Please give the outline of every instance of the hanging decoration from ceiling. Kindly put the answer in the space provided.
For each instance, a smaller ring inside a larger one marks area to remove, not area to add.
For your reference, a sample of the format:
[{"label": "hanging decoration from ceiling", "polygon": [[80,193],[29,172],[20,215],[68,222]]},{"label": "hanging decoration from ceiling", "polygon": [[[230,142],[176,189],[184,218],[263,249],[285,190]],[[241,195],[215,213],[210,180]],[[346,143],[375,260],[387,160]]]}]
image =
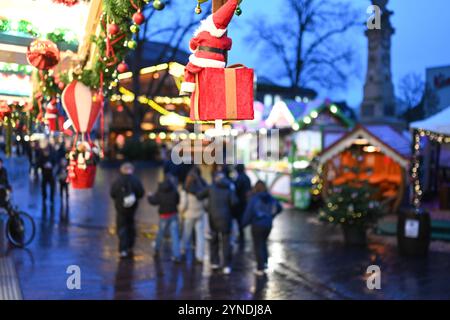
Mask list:
[{"label": "hanging decoration from ceiling", "polygon": [[100,149],[91,140],[90,133],[102,109],[102,100],[98,92],[93,92],[92,89],[80,82],[75,80],[65,88],[61,97],[62,102],[64,109],[70,120],[71,124],[75,130],[76,134],[73,144],[72,150],[69,154],[69,158],[70,162],[68,168],[69,174],[68,178],[74,188],[82,189],[91,188],[95,180],[96,166],[100,156]]},{"label": "hanging decoration from ceiling", "polygon": [[28,62],[39,70],[47,70],[57,65],[60,59],[60,53],[58,48],[55,43],[49,40],[41,39],[37,39],[30,43],[27,50],[27,54],[26,54]]},{"label": "hanging decoration from ceiling", "polygon": [[240,0],[229,0],[212,14],[202,21],[200,26],[195,32],[188,48],[193,52],[185,69],[184,81],[181,86],[180,95],[191,95],[191,111],[190,116],[191,120],[200,120],[204,121],[213,120],[254,120],[253,101],[254,70],[241,65],[236,65],[226,68],[228,52],[232,46],[232,39],[227,36],[227,29],[239,5]]}]

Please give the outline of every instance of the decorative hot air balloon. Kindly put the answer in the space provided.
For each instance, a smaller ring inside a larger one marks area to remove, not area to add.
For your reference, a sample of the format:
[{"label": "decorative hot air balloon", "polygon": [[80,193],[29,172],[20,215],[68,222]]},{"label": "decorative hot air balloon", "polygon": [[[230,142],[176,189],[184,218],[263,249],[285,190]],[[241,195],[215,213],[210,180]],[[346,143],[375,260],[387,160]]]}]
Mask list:
[{"label": "decorative hot air balloon", "polygon": [[[74,146],[69,155],[70,156],[69,171],[69,180],[72,184],[72,187],[78,189],[92,188],[95,178],[96,170],[96,164],[99,158],[99,149],[90,140],[89,135],[100,113],[102,106],[101,97],[97,94],[93,93],[91,89],[80,82],[75,80],[64,89],[61,98],[64,109],[68,116],[77,134],[74,142]],[[76,141],[81,134],[81,142]],[[86,137],[89,141],[84,141]]]}]

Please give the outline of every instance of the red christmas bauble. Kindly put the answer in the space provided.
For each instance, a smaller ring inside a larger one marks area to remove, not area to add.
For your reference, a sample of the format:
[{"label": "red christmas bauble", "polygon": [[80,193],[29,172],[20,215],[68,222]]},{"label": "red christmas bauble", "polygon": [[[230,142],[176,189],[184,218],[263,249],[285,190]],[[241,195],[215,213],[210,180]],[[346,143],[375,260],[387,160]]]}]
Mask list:
[{"label": "red christmas bauble", "polygon": [[113,23],[108,25],[108,33],[111,35],[116,35],[120,30],[119,26],[117,24]]},{"label": "red christmas bauble", "polygon": [[117,67],[117,70],[119,73],[123,73],[128,71],[129,69],[128,70],[128,66],[125,62],[121,62]]},{"label": "red christmas bauble", "polygon": [[63,82],[59,82],[58,84],[58,88],[61,90],[63,90],[65,88],[65,84]]},{"label": "red christmas bauble", "polygon": [[48,40],[38,39],[30,43],[28,47],[27,54],[27,59],[29,63],[38,69],[43,70],[47,70],[57,65],[60,59],[60,53],[58,48],[55,43]]},{"label": "red christmas bauble", "polygon": [[145,19],[144,15],[140,12],[135,12],[137,13],[133,14],[132,18],[135,24],[140,25],[145,21]]}]

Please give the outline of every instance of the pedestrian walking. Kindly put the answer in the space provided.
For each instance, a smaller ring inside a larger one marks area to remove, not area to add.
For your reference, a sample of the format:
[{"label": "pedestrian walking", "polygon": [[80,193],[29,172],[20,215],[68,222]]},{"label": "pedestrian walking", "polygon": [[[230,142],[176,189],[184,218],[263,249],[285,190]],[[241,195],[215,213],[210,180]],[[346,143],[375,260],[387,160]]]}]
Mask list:
[{"label": "pedestrian walking", "polygon": [[41,170],[42,177],[41,184],[41,192],[42,196],[43,204],[45,204],[47,199],[47,187],[51,188],[50,189],[50,200],[52,207],[54,203],[55,180],[56,162],[56,158],[53,150],[49,144],[39,153],[38,162],[38,166]]},{"label": "pedestrian walking", "polygon": [[139,204],[139,200],[144,196],[144,189],[141,182],[134,174],[134,166],[130,163],[126,162],[120,168],[120,175],[114,182],[110,191],[110,195],[114,201],[117,214],[116,219],[117,231],[119,239],[119,251],[121,259],[133,256],[133,249],[136,235],[135,218],[135,214]]},{"label": "pedestrian walking", "polygon": [[[226,178],[223,172],[220,171],[215,174],[212,185],[197,194],[198,200],[208,199],[207,211],[208,213],[211,232],[211,243],[210,250],[211,268],[215,270],[222,266],[223,273],[228,275],[231,271],[231,267],[232,253],[230,239],[232,224],[232,208],[236,205],[237,201],[234,184],[230,180]],[[219,260],[222,255],[223,261]]]},{"label": "pedestrian walking", "polygon": [[184,218],[183,229],[183,233],[181,245],[181,250],[183,257],[190,250],[192,241],[192,235],[195,228],[195,261],[198,263],[203,263],[205,250],[205,224],[206,212],[204,202],[196,198],[196,194],[204,189],[207,185],[201,176],[201,173],[199,167],[193,166],[187,176],[185,184],[180,193],[180,199],[179,212]]},{"label": "pedestrian walking", "polygon": [[68,186],[69,184],[67,179],[68,177],[68,173],[67,169],[68,163],[67,159],[64,157],[60,159],[58,169],[56,175],[57,173],[57,178],[59,185],[60,195],[60,199],[62,205],[63,202],[65,198],[66,204],[68,204],[69,194],[69,190]]},{"label": "pedestrian walking", "polygon": [[8,204],[9,196],[11,190],[11,186],[9,182],[8,175],[6,168],[4,166],[3,159],[0,158],[0,208],[6,208],[7,204]]},{"label": "pedestrian walking", "polygon": [[156,193],[148,193],[148,199],[149,203],[158,207],[159,218],[159,228],[155,242],[154,253],[154,258],[159,258],[163,241],[166,230],[170,231],[172,254],[172,260],[178,264],[181,260],[179,237],[179,228],[178,211],[177,207],[179,203],[180,198],[174,178],[170,174],[166,172],[163,181],[158,186]]},{"label": "pedestrian walking", "polygon": [[242,226],[242,218],[246,208],[247,204],[247,200],[251,192],[252,187],[250,179],[245,172],[245,167],[242,163],[235,166],[236,173],[237,171],[237,176],[234,182],[236,189],[236,193],[238,201],[237,205],[233,209],[233,216],[238,225],[239,233],[239,242],[242,246],[244,244],[245,240],[244,228]]},{"label": "pedestrian walking", "polygon": [[267,191],[267,187],[263,181],[259,181],[255,184],[254,193],[248,204],[242,220],[243,226],[251,225],[254,252],[257,264],[256,275],[263,276],[267,267],[268,257],[268,252],[267,241],[271,231],[274,217],[282,211],[282,207],[278,200],[277,200]]}]

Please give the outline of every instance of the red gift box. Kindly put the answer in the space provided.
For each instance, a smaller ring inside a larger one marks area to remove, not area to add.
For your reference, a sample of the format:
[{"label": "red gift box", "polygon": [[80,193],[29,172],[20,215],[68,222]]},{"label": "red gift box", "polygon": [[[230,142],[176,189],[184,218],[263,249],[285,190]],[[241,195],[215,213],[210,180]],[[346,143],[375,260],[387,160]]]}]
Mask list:
[{"label": "red gift box", "polygon": [[236,65],[225,68],[204,68],[201,72],[196,75],[196,89],[192,96],[191,102],[190,119],[195,120],[207,121],[214,120],[254,120],[254,114],[253,106],[254,102],[254,70],[241,65]]}]

